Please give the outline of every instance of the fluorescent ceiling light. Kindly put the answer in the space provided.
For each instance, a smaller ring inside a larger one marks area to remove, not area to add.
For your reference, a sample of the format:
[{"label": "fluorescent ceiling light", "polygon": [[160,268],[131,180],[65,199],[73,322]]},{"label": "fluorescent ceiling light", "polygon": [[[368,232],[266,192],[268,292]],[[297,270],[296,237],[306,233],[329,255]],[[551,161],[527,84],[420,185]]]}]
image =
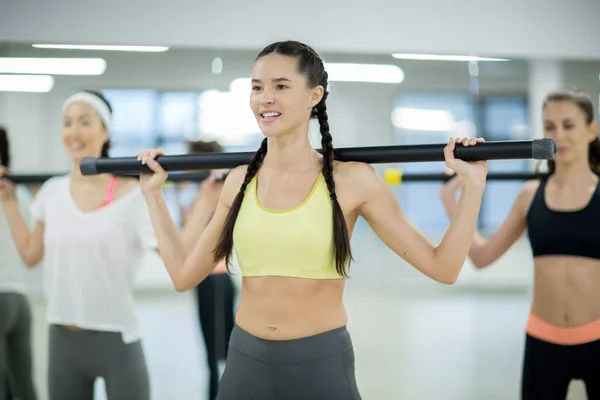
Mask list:
[{"label": "fluorescent ceiling light", "polygon": [[340,82],[344,81],[349,82],[391,83],[399,83],[403,82],[405,75],[403,71],[398,66],[392,65],[362,64],[344,63],[325,63],[325,69],[327,70],[330,80],[336,82]]},{"label": "fluorescent ceiling light", "polygon": [[509,59],[494,58],[480,57],[475,56],[453,55],[444,55],[422,54],[400,54],[392,54],[393,57],[397,59],[422,60],[445,61],[509,61]]},{"label": "fluorescent ceiling light", "polygon": [[54,84],[54,80],[52,76],[42,75],[0,75],[0,92],[30,92],[45,93],[50,91]]},{"label": "fluorescent ceiling light", "polygon": [[[325,68],[328,74],[329,80],[335,82],[357,82],[380,83],[399,83],[403,82],[405,75],[402,69],[397,66],[391,65],[363,64],[343,63],[326,63]],[[230,87],[231,92],[240,90],[249,91],[251,78],[238,78],[231,82]]]},{"label": "fluorescent ceiling light", "polygon": [[99,75],[103,74],[106,68],[106,64],[105,60],[98,58],[4,58],[0,57],[0,73],[35,74],[64,75]]},{"label": "fluorescent ceiling light", "polygon": [[452,113],[446,110],[436,110],[409,108],[404,108],[400,107],[394,109],[391,117],[393,125],[398,128],[411,130],[428,131],[452,131],[456,126],[456,122]]},{"label": "fluorescent ceiling light", "polygon": [[170,49],[169,47],[161,46],[126,46],[104,45],[89,45],[49,44],[33,44],[32,47],[36,48],[55,49],[90,50],[118,51],[141,52],[164,52]]}]

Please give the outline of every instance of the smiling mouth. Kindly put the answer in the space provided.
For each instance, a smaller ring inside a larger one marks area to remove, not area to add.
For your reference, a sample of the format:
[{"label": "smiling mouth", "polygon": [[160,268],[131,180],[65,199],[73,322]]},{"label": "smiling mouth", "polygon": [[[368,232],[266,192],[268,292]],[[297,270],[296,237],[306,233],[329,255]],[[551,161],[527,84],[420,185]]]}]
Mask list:
[{"label": "smiling mouth", "polygon": [[265,112],[267,113],[262,113],[260,114],[262,119],[265,120],[272,120],[280,116],[281,114],[282,113],[272,112]]},{"label": "smiling mouth", "polygon": [[71,142],[73,143],[69,143],[68,148],[72,151],[79,151],[85,148],[85,146],[83,143],[75,142]]}]

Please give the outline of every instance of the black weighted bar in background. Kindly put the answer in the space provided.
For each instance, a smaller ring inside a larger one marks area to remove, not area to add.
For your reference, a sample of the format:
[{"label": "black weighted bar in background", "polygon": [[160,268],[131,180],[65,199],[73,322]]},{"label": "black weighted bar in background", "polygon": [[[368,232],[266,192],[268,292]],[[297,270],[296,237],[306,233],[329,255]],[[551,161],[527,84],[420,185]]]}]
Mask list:
[{"label": "black weighted bar in background", "polygon": [[[485,142],[479,143],[475,146],[465,147],[457,145],[454,152],[455,157],[467,161],[521,159],[538,159],[553,160],[556,155],[556,144],[554,139],[548,138],[530,140]],[[341,148],[335,150],[335,159],[341,161],[354,161],[372,164],[379,163],[399,163],[444,161],[443,150],[446,144],[437,144],[384,146]],[[157,156],[156,160],[167,171],[184,171],[189,170],[234,168],[240,165],[248,164],[255,152],[231,152],[229,153],[213,153]],[[103,158],[89,157],[83,159],[80,165],[80,169],[83,175],[93,175],[105,173],[146,173],[152,171],[144,165],[135,157]]]},{"label": "black weighted bar in background", "polygon": [[[394,185],[395,184],[399,185],[405,182],[446,182],[455,176],[442,173],[432,173],[428,174],[424,173],[415,174],[407,173],[400,173],[400,178],[398,183],[395,182],[398,178],[392,177],[386,179],[387,183]],[[502,172],[498,173],[488,172],[487,177],[487,181],[519,181],[534,180],[547,177],[547,174],[543,173],[540,174],[532,172]]]},{"label": "black weighted bar in background", "polygon": [[[42,183],[51,178],[59,175],[45,174],[35,174],[31,175],[23,174],[19,174],[15,175],[6,175],[2,178],[7,179],[16,184],[35,184]],[[182,173],[177,173],[169,174],[167,181],[172,182],[201,182],[210,176],[210,172],[186,172]],[[118,176],[135,178],[139,179],[139,174],[115,174]],[[218,180],[224,180],[225,176]]]},{"label": "black weighted bar in background", "polygon": [[[452,175],[440,173],[403,173],[399,170],[391,171],[387,170],[384,174],[386,175],[386,182],[391,185],[399,185],[405,182],[419,183],[430,182],[444,182],[452,178]],[[487,176],[487,181],[510,181],[533,180],[546,177],[546,173],[538,174],[531,172],[512,172],[498,173],[490,172]],[[210,175],[206,172],[186,172],[184,173],[170,173],[167,179],[168,182],[201,182]],[[42,183],[56,175],[39,175],[6,175],[2,178],[10,180],[16,184],[37,184]],[[139,178],[139,174],[121,174],[117,176]],[[225,179],[227,175],[225,174],[221,180]]]}]

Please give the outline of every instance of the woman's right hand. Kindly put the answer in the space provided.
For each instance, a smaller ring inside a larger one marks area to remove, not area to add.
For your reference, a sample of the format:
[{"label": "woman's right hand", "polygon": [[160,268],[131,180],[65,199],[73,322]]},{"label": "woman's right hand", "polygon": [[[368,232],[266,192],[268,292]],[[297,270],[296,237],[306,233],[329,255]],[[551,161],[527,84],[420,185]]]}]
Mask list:
[{"label": "woman's right hand", "polygon": [[214,212],[215,210],[223,188],[224,183],[222,179],[223,177],[229,170],[211,170],[211,175],[200,184],[200,189],[199,194],[195,202],[196,204],[198,203]]},{"label": "woman's right hand", "polygon": [[459,175],[457,175],[451,168],[447,168],[444,172],[445,175],[449,176],[449,179],[445,181],[442,185],[440,192],[442,196],[449,194],[454,196],[455,193],[460,189],[462,185],[462,181]]},{"label": "woman's right hand", "polygon": [[4,178],[5,175],[8,175],[8,170],[4,167],[0,166],[0,201],[2,202],[14,199],[14,184],[9,180]]},{"label": "woman's right hand", "polygon": [[160,192],[165,181],[166,181],[168,174],[155,159],[158,155],[164,155],[164,149],[152,149],[137,153],[138,160],[147,165],[154,173],[142,173],[140,177],[140,185],[144,195],[153,195]]}]

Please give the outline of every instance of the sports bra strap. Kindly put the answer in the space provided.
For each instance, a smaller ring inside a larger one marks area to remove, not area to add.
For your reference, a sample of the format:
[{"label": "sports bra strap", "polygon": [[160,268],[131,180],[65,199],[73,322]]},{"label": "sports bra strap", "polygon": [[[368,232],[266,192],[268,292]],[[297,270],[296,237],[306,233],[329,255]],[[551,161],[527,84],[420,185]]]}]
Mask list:
[{"label": "sports bra strap", "polygon": [[105,199],[102,207],[106,206],[111,203],[114,199],[117,183],[117,177],[113,175],[110,180]]}]

